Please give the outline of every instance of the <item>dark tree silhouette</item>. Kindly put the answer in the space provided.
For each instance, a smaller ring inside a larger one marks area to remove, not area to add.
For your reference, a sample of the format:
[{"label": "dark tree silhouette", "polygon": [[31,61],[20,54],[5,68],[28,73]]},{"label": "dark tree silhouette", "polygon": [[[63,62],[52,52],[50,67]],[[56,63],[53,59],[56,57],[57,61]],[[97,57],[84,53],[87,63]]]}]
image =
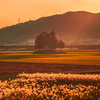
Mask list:
[{"label": "dark tree silhouette", "polygon": [[38,49],[39,47],[39,52],[41,48],[42,50],[44,46],[43,39],[43,34],[39,34],[36,38],[35,43],[35,48]]},{"label": "dark tree silhouette", "polygon": [[[50,50],[55,50],[56,49],[58,45],[58,41],[56,35],[54,31],[49,32],[51,33],[44,32],[40,33],[36,38],[35,43],[35,48],[38,49],[39,49],[39,52],[41,48],[43,50],[48,48]],[[59,47],[63,48],[64,46],[63,41],[60,41],[59,43]]]},{"label": "dark tree silhouette", "polygon": [[49,42],[48,40],[49,45],[48,43],[49,49],[50,50],[54,50],[58,47],[57,46],[58,41],[56,35],[54,31],[52,31],[51,33],[50,31],[49,38]]},{"label": "dark tree silhouette", "polygon": [[47,44],[48,46],[48,33],[47,32],[43,32],[41,33],[36,37],[35,44],[35,48],[38,49],[39,49],[39,52],[41,48],[43,50],[46,46]]},{"label": "dark tree silhouette", "polygon": [[58,48],[59,46],[61,52],[61,48],[64,48],[65,46],[65,44],[61,39],[58,43]]}]

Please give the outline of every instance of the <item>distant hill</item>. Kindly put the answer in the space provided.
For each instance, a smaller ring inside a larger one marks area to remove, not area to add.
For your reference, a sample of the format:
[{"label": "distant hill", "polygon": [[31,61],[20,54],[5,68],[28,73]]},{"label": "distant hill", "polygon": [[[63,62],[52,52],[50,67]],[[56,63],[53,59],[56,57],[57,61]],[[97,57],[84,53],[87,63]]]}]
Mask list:
[{"label": "distant hill", "polygon": [[51,32],[52,30],[55,31],[58,36],[58,38],[66,40],[70,38],[71,39],[88,38],[96,38],[96,39],[100,38],[100,13],[95,14],[83,11],[80,11],[76,12],[68,12],[64,14],[56,15],[45,17],[43,17],[37,20],[33,21],[32,20],[28,22],[18,24],[8,27],[7,27],[0,29],[0,43],[4,44],[5,42],[8,43],[21,43],[30,39],[35,39],[36,36],[43,31]]}]

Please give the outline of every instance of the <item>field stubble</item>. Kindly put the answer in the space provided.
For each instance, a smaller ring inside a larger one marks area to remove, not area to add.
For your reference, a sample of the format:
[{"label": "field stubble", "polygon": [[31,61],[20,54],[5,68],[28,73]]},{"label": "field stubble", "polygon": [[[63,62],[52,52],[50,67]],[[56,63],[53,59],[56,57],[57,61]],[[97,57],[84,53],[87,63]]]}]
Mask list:
[{"label": "field stubble", "polygon": [[28,73],[43,72],[41,73],[46,72],[52,73],[50,72],[57,73],[63,72],[74,71],[79,71],[92,70],[90,71],[95,70],[100,70],[100,66],[94,65],[74,65],[70,64],[72,65],[68,64],[39,64],[25,63],[0,63],[0,75],[15,75],[19,73],[26,72],[24,73]]}]

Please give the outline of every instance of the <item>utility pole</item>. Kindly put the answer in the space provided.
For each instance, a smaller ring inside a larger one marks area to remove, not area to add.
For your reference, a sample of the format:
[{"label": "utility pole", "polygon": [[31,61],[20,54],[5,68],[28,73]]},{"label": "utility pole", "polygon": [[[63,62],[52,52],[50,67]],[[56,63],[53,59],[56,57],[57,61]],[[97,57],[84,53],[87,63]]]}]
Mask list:
[{"label": "utility pole", "polygon": [[18,23],[20,23],[20,18],[18,18]]}]

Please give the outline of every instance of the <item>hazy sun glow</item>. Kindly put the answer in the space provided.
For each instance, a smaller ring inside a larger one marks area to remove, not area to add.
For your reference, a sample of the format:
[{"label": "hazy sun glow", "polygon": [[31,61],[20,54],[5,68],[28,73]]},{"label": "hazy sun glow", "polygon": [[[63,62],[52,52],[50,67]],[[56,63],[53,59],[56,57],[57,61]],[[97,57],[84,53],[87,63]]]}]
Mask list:
[{"label": "hazy sun glow", "polygon": [[60,14],[70,11],[86,11],[95,13],[99,13],[100,9],[100,0],[0,0],[0,28],[15,24],[19,23],[18,22],[18,18],[20,18],[20,22],[24,22],[30,20],[28,19],[35,20],[39,18],[44,16],[48,16],[56,14]]}]

